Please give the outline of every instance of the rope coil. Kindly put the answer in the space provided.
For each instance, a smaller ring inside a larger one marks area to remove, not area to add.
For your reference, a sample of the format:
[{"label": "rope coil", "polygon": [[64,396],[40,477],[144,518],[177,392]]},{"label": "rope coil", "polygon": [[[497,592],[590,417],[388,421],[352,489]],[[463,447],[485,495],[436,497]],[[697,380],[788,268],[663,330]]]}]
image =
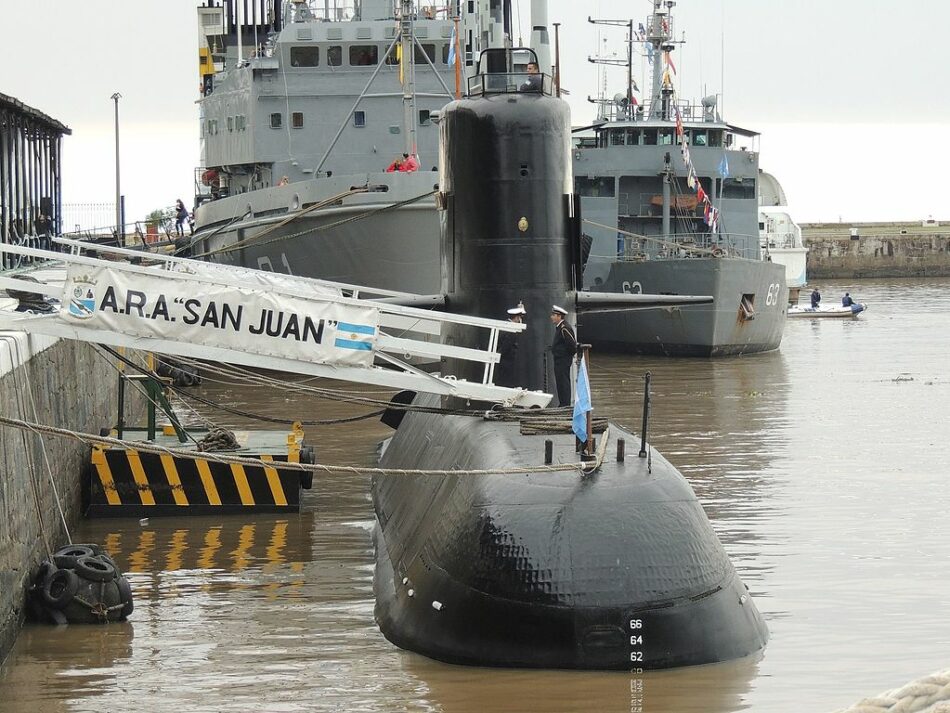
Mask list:
[{"label": "rope coil", "polygon": [[835,713],[950,713],[950,669],[934,673],[909,683],[900,688],[885,692],[863,700],[848,708],[837,711]]}]

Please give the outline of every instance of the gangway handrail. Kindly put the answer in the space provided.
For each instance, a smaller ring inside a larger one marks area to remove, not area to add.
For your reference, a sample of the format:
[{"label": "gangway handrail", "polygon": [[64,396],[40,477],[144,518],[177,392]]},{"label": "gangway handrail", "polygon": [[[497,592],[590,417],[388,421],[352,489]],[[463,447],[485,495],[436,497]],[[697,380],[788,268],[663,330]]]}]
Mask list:
[{"label": "gangway handrail", "polygon": [[[255,280],[260,287],[280,290],[286,294],[311,299],[327,299],[331,296],[325,293],[316,294],[306,288],[320,287],[326,289],[341,284],[308,278],[211,263],[184,258],[170,258],[192,270],[188,272],[162,269],[162,276],[178,280],[197,280],[205,283],[246,287],[248,278]],[[525,330],[527,325],[507,320],[503,321],[407,306],[367,299],[361,299],[339,295],[333,297],[334,301],[342,301],[348,304],[364,306],[370,304],[376,307],[383,313],[433,321],[451,323],[510,332],[519,332]],[[77,254],[47,251],[19,246],[0,244],[0,253],[7,252],[87,265],[91,267],[99,266],[104,262],[99,259]],[[122,264],[125,271],[146,275],[154,274],[155,270],[147,266],[110,262],[114,265]],[[122,248],[103,249],[83,244],[83,248],[100,252],[113,252]],[[142,254],[136,251],[125,251],[140,259]],[[409,293],[394,293],[409,297],[423,297]],[[33,288],[34,293],[43,291]],[[15,289],[23,289],[22,284]]]},{"label": "gangway handrail", "polygon": [[[193,261],[180,264],[176,270],[60,252],[1,245],[0,250],[55,259],[65,266],[65,279],[55,287],[10,276],[0,277],[0,286],[60,297],[61,308],[45,315],[0,310],[0,328],[182,356],[483,401],[530,407],[547,405],[552,396],[541,392],[496,386],[492,382],[499,331],[520,331],[525,325],[507,321],[470,317],[355,299],[283,275],[269,284],[247,279],[254,271]],[[455,322],[489,330],[488,349],[470,348],[383,333],[386,313],[435,322]],[[456,359],[485,365],[482,383],[423,372],[399,359],[403,355]],[[257,278],[273,277],[273,273],[256,274]],[[386,363],[386,368],[375,363],[377,358]]]}]

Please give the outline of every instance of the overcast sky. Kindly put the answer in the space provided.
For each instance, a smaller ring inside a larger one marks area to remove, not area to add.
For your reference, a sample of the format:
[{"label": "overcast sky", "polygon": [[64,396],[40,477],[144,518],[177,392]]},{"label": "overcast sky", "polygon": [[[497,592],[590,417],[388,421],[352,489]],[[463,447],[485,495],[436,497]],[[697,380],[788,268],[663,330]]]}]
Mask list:
[{"label": "overcast sky", "polygon": [[[943,75],[950,64],[950,2],[940,0],[680,0],[674,10],[676,35],[687,40],[675,53],[680,97],[698,99],[704,94],[720,94],[724,119],[762,132],[760,166],[781,180],[798,221],[918,220],[929,216],[950,221],[944,184],[950,152],[945,136],[950,128],[950,81]],[[122,183],[130,219],[193,194],[193,170],[198,162],[197,119],[196,0],[2,0],[5,34],[0,49],[0,89],[63,122],[74,131],[65,141],[64,198],[67,202],[112,201],[114,194],[113,92],[120,92]],[[590,54],[624,54],[624,30],[599,28],[586,22],[589,16],[645,22],[652,0],[549,0],[549,22],[560,22],[563,84],[569,91],[575,125],[593,119],[594,107],[585,100],[599,92],[598,68],[586,60]],[[523,17],[524,40],[528,40],[530,0],[514,0]],[[621,73],[607,76],[607,95],[624,91]]]}]

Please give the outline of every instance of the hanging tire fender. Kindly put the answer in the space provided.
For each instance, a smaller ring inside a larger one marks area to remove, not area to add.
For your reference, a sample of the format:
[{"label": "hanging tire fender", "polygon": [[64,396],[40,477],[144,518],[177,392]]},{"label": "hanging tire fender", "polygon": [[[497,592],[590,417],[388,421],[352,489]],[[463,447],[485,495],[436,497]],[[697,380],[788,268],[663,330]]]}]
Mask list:
[{"label": "hanging tire fender", "polygon": [[80,580],[77,574],[69,569],[60,569],[52,573],[46,581],[42,590],[42,597],[45,604],[52,609],[63,609],[73,600],[80,586]]},{"label": "hanging tire fender", "polygon": [[132,613],[134,608],[131,586],[127,578],[120,575],[116,581],[118,588],[120,600],[124,605],[120,613],[120,619],[124,620]]},{"label": "hanging tire fender", "polygon": [[78,558],[75,563],[75,573],[80,577],[89,581],[98,582],[109,582],[115,579],[117,575],[116,568],[110,563],[99,557],[93,556],[84,556]]},{"label": "hanging tire fender", "polygon": [[81,557],[92,556],[95,554],[93,548],[86,545],[69,545],[58,550],[54,555],[54,562],[57,567],[61,569],[74,569],[77,560]]}]

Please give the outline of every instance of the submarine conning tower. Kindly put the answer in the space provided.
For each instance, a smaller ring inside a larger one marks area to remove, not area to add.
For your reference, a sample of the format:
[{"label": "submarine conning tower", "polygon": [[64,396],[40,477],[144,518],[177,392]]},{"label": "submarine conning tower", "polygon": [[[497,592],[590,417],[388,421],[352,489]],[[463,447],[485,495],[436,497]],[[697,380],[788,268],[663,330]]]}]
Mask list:
[{"label": "submarine conning tower", "polygon": [[[483,317],[504,318],[507,309],[522,302],[527,310],[527,330],[520,335],[516,362],[513,366],[514,383],[531,390],[553,390],[553,366],[544,354],[553,336],[547,318],[554,303],[573,313],[575,301],[576,230],[570,152],[570,113],[566,102],[551,96],[550,77],[538,75],[533,83],[524,72],[511,71],[513,52],[534,54],[529,50],[491,49],[482,53],[478,74],[469,80],[469,96],[446,105],[440,116],[440,153],[443,291],[450,311]],[[454,325],[442,334],[445,343],[473,347],[475,336],[466,326]],[[445,371],[470,380],[482,380],[477,366],[447,359]]]}]

